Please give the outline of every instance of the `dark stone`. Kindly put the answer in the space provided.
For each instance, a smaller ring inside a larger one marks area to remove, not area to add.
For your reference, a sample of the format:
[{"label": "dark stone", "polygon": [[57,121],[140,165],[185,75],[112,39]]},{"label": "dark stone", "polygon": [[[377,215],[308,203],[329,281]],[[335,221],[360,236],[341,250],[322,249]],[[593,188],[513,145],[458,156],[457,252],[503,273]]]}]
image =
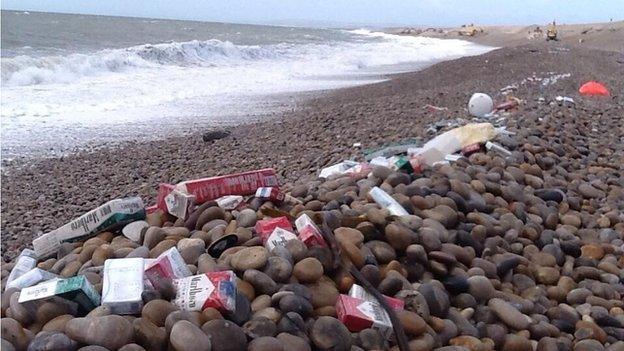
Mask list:
[{"label": "dark stone", "polygon": [[230,135],[232,131],[225,129],[213,129],[203,133],[202,136],[203,141],[206,142],[212,141],[224,138]]}]

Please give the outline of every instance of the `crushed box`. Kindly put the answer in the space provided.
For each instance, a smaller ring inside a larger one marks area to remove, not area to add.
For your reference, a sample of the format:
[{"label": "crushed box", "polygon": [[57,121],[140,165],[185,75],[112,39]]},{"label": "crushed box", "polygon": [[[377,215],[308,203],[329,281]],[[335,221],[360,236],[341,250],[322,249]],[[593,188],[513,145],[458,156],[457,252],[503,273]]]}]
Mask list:
[{"label": "crushed box", "polygon": [[[361,299],[367,301],[378,303],[376,298],[365,290],[363,287],[357,284],[353,284],[348,293],[349,296]],[[400,299],[387,296],[383,295],[386,301],[391,308],[397,311],[404,310],[404,301]]]},{"label": "crushed box", "polygon": [[152,262],[145,267],[145,276],[155,289],[160,287],[163,281],[187,277],[191,275],[191,273],[176,247],[172,247],[161,254]]},{"label": "crushed box", "polygon": [[309,216],[305,214],[302,214],[296,219],[295,224],[297,231],[299,235],[299,239],[303,242],[309,247],[315,246],[328,247],[319,229]]},{"label": "crushed box", "polygon": [[371,328],[378,330],[385,339],[389,339],[393,331],[393,327],[387,312],[377,303],[340,294],[335,305],[338,319],[352,332],[358,332],[364,329]]}]

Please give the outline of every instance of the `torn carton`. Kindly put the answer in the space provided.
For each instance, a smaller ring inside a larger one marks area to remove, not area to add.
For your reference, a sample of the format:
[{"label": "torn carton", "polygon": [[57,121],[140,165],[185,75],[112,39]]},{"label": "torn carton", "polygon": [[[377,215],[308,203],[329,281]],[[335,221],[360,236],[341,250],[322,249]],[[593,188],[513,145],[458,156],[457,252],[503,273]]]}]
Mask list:
[{"label": "torn carton", "polygon": [[371,328],[379,331],[384,339],[388,340],[391,336],[393,332],[393,327],[387,312],[377,303],[341,294],[338,298],[335,306],[338,319],[352,332],[358,332],[364,329]]},{"label": "torn carton", "polygon": [[[363,287],[357,284],[353,284],[348,293],[349,296],[371,302],[378,303],[377,299],[372,295],[366,291]],[[404,310],[404,302],[403,300],[383,295],[386,301],[391,308],[397,311]]]},{"label": "torn carton", "polygon": [[217,199],[216,200],[218,206],[225,210],[233,210],[239,207],[239,206],[243,201],[243,196],[237,195],[226,195],[228,196],[224,196]]},{"label": "torn carton", "polygon": [[175,189],[165,197],[165,201],[167,209],[167,212],[181,219],[186,219],[187,215],[191,212],[191,208],[195,202],[195,195],[188,194],[176,189]]},{"label": "torn carton", "polygon": [[292,224],[290,222],[287,217],[283,216],[281,217],[271,218],[257,221],[256,225],[254,227],[255,232],[263,239],[263,242],[265,242],[274,230],[274,229],[278,227],[291,231],[293,230]]},{"label": "torn carton", "polygon": [[35,310],[40,303],[51,300],[67,306],[71,314],[84,315],[96,307],[100,305],[100,295],[83,274],[66,279],[59,279],[46,282],[22,289],[19,297],[18,302],[30,310]]},{"label": "torn carton", "polygon": [[109,259],[104,262],[103,282],[102,293],[102,305],[109,307],[112,313],[117,314],[135,314],[141,312],[143,305],[142,296],[144,285],[144,263],[142,258],[124,258],[120,259]]},{"label": "torn carton", "polygon": [[58,277],[57,275],[46,271],[39,268],[34,268],[29,271],[8,283],[7,282],[6,289],[13,288],[21,289],[32,286],[41,282],[53,279]]},{"label": "torn carton", "polygon": [[169,280],[182,278],[190,276],[191,273],[176,247],[172,247],[161,254],[150,264],[145,269],[145,275],[148,281],[157,289],[162,286],[163,282]]},{"label": "torn carton", "polygon": [[319,229],[307,214],[302,214],[296,219],[295,224],[297,231],[299,235],[299,239],[308,247],[316,246],[327,247],[327,245]]},{"label": "torn carton", "polygon": [[177,291],[176,298],[171,302],[182,310],[191,311],[199,311],[211,307],[216,309],[222,313],[235,311],[236,305],[236,276],[233,271],[221,271],[219,272],[210,272],[202,274],[174,280],[173,283]]},{"label": "torn carton", "polygon": [[137,197],[130,198],[115,199],[85,214],[65,225],[57,229],[43,235],[33,240],[34,251],[39,258],[46,257],[56,253],[61,243],[79,241],[104,231],[138,220],[145,219],[145,210],[141,198]]},{"label": "torn carton", "polygon": [[261,187],[256,190],[255,197],[270,201],[277,203],[281,203],[285,198],[285,193],[281,192],[279,188],[275,187]]}]

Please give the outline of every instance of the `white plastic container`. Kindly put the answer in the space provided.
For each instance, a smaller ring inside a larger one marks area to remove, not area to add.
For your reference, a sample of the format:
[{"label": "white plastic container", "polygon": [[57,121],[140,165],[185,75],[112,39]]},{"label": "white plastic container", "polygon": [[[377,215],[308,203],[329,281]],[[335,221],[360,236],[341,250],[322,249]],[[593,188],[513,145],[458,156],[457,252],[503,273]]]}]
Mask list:
[{"label": "white plastic container", "polygon": [[374,200],[380,207],[388,209],[391,215],[400,216],[405,216],[409,214],[397,201],[379,187],[373,187],[369,193]]}]

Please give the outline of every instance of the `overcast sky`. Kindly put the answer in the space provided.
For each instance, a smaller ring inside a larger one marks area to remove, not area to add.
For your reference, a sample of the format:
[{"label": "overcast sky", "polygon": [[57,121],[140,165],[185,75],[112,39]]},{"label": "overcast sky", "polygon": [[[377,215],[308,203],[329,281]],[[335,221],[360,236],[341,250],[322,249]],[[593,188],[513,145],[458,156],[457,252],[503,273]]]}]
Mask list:
[{"label": "overcast sky", "polygon": [[562,23],[576,23],[599,22],[624,19],[624,0],[410,0],[222,0],[81,0],[2,0],[3,9],[145,17],[244,23],[327,23],[383,25],[395,24],[402,25],[457,25],[472,22],[482,24],[536,24],[548,22],[554,19]]}]

